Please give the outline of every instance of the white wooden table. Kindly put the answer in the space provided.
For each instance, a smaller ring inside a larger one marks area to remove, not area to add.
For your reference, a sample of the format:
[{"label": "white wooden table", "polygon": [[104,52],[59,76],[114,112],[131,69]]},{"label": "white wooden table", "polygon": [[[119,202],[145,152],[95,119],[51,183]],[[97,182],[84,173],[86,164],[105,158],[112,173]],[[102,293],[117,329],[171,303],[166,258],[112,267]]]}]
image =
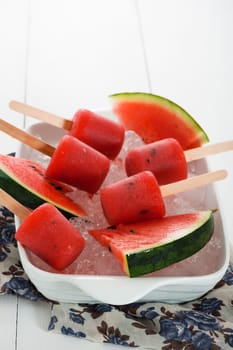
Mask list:
[{"label": "white wooden table", "polygon": [[[130,91],[146,91],[165,96],[175,101],[189,111],[205,129],[213,143],[233,138],[232,122],[233,110],[233,0],[227,0],[44,0],[0,0],[0,116],[22,128],[33,121],[9,110],[8,105],[11,98],[26,102],[41,108],[70,118],[78,108],[101,109],[110,107],[108,95],[115,92]],[[47,329],[49,310],[44,304],[30,302],[13,296],[0,296],[0,335],[1,349],[7,350],[76,349],[79,345],[83,349],[116,349],[117,346],[94,344],[74,338],[49,333]],[[213,156],[210,160],[210,166],[214,169],[226,168],[229,172],[228,179],[217,185],[221,193],[222,206],[228,230],[233,226],[232,204],[233,174],[233,152],[223,155]],[[15,150],[15,140],[0,132],[0,153],[7,153]]]}]

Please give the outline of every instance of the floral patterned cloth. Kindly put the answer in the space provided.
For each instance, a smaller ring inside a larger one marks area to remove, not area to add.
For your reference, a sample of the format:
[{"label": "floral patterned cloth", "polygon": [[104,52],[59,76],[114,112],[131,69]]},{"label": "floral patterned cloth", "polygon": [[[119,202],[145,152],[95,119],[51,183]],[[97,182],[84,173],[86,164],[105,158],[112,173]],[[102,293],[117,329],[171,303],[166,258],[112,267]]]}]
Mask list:
[{"label": "floral patterned cloth", "polygon": [[[233,349],[233,264],[230,264],[222,280],[216,285],[214,289],[199,299],[181,304],[168,304],[156,302],[144,303],[135,303],[127,305],[117,306],[102,303],[94,304],[84,304],[54,303],[50,301],[51,313],[48,329],[50,331],[85,339],[95,342],[121,345],[136,348],[140,348],[159,350],[224,350]],[[15,228],[13,214],[4,208],[0,206],[0,294],[15,294],[35,301],[42,300],[48,302],[34,287],[25,274],[20,262],[16,242],[14,238]]]}]

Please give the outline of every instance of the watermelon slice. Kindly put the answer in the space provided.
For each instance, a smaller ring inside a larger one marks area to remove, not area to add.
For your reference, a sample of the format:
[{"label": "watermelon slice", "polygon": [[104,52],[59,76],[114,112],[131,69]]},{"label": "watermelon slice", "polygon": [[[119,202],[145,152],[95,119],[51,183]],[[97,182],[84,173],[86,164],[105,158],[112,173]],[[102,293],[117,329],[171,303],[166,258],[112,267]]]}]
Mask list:
[{"label": "watermelon slice", "polygon": [[45,202],[49,202],[55,206],[68,218],[74,216],[85,216],[86,214],[80,205],[74,202],[66,196],[67,193],[73,191],[73,188],[58,181],[52,180],[45,176],[45,169],[38,163],[21,158],[14,157],[6,155],[0,155],[0,187],[22,204],[29,208],[34,209]]},{"label": "watermelon slice", "polygon": [[156,219],[133,224],[121,225],[104,229],[90,230],[89,234],[111,251],[119,262],[123,271],[130,277],[140,276],[163,268],[172,264],[180,261],[192,255],[201,249],[210,239],[214,231],[214,218],[211,210],[197,212],[164,217],[160,219]]},{"label": "watermelon slice", "polygon": [[140,136],[141,136],[145,143],[151,143],[151,142],[166,138],[175,138],[181,145],[184,150],[200,146],[209,141],[207,134],[205,132],[195,119],[182,108],[174,102],[166,98],[154,94],[138,92],[126,92],[110,95],[110,99],[112,103],[112,107],[113,111],[123,125],[128,130],[133,130]]}]

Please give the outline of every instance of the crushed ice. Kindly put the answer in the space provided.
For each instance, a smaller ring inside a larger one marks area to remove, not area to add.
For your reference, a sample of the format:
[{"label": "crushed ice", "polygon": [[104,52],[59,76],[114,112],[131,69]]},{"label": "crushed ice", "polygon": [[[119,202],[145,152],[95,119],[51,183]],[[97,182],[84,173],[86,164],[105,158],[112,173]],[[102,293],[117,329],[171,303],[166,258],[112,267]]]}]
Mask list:
[{"label": "crushed ice", "polygon": [[[73,264],[63,271],[63,273],[74,274],[105,275],[124,275],[116,259],[111,253],[88,234],[88,230],[103,228],[109,226],[104,216],[99,197],[99,192],[90,197],[86,192],[75,189],[73,192],[69,193],[69,197],[81,204],[88,214],[88,218],[72,218],[70,221],[83,235],[86,240],[86,244],[83,251]],[[216,223],[215,232],[209,243],[201,250],[192,256],[180,262],[163,269],[147,275],[148,276],[178,276],[203,275],[214,272],[222,261],[223,251],[223,246],[220,233],[222,229],[220,215],[215,213]],[[212,195],[213,190],[211,186],[206,186],[200,188],[164,198],[167,215],[171,215],[199,210],[212,209],[208,207],[209,199]],[[111,162],[110,170],[102,186],[105,186],[120,180],[126,177],[124,166],[124,159],[126,154],[129,150],[144,144],[140,137],[132,131],[126,131],[125,140],[120,153],[116,159]],[[188,164],[188,176],[194,176],[202,172],[207,171],[205,162],[201,161],[195,161]],[[34,264],[45,270],[56,272],[32,253],[30,253],[30,258]],[[43,158],[40,153],[38,161],[44,165],[47,164],[47,158]],[[215,209],[216,205],[214,202],[213,206]]]}]

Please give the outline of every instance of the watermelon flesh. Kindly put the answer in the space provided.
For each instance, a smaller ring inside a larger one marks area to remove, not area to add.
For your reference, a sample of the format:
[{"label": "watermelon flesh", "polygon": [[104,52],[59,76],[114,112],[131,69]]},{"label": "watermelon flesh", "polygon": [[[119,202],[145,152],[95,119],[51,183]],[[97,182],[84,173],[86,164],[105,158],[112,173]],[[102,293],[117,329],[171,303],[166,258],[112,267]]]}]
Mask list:
[{"label": "watermelon flesh", "polygon": [[38,207],[22,222],[15,235],[16,240],[29,249],[51,266],[57,270],[63,270],[73,262],[77,258],[84,248],[85,241],[81,234],[74,227],[55,207],[48,203],[45,203]]},{"label": "watermelon flesh", "polygon": [[55,206],[67,217],[76,216],[85,216],[86,213],[82,207],[77,203],[66,196],[73,191],[73,188],[67,185],[49,178],[45,174],[45,168],[38,163],[21,158],[4,155],[0,155],[0,187],[15,198],[19,202],[29,208],[34,209],[45,202],[49,202]]},{"label": "watermelon flesh", "polygon": [[198,212],[168,216],[158,219],[124,225],[119,225],[115,227],[110,227],[105,229],[89,230],[89,234],[97,240],[101,244],[110,250],[116,258],[125,274],[131,277],[140,276],[154,271],[159,270],[184,259],[192,255],[201,249],[210,239],[214,231],[214,220],[212,212],[207,210]]},{"label": "watermelon flesh", "polygon": [[96,150],[70,135],[65,135],[60,141],[49,163],[45,173],[47,177],[66,183],[79,189],[88,192],[92,194],[98,191],[108,172],[110,164],[110,160],[104,155]]},{"label": "watermelon flesh", "polygon": [[125,159],[125,164],[127,175],[130,176],[138,173],[142,171],[148,170],[152,172],[156,178],[159,185],[164,185],[173,182],[179,181],[187,178],[187,163],[185,157],[184,152],[182,148],[177,140],[173,138],[167,138],[162,140],[156,141],[133,149],[128,152]]},{"label": "watermelon flesh", "polygon": [[126,93],[118,93],[110,96],[113,111],[123,125],[128,130],[134,130],[137,134],[141,136],[145,143],[150,143],[162,139],[171,137],[176,139],[181,145],[184,150],[200,146],[204,143],[208,142],[208,136],[194,118],[178,105],[174,102],[163,97],[154,94],[135,92],[130,92]]},{"label": "watermelon flesh", "polygon": [[113,159],[117,156],[121,149],[124,139],[124,133],[125,131],[122,125],[116,122],[109,119],[103,117],[91,111],[84,109],[79,109],[75,114],[73,118],[72,127],[69,133],[72,136],[77,138],[81,141],[87,144],[108,157],[108,158]]},{"label": "watermelon flesh", "polygon": [[100,191],[100,198],[104,213],[110,225],[117,225],[121,223],[128,223],[138,221],[142,221],[161,217],[165,215],[165,207],[159,186],[155,177],[150,171],[144,171],[104,187]]}]

